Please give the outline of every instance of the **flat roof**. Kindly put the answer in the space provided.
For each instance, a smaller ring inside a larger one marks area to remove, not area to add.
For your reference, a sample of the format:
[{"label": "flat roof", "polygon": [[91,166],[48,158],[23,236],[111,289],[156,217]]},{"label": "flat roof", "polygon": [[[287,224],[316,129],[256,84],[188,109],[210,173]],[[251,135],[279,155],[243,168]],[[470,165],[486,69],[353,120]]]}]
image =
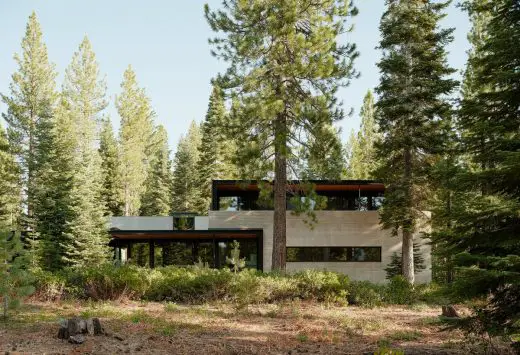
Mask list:
[{"label": "flat roof", "polygon": [[256,238],[260,232],[264,230],[256,228],[254,229],[249,228],[245,229],[240,229],[219,229],[197,230],[116,230],[114,229],[109,231],[113,240],[151,240],[184,239],[202,239],[225,238],[235,238],[239,239]]}]

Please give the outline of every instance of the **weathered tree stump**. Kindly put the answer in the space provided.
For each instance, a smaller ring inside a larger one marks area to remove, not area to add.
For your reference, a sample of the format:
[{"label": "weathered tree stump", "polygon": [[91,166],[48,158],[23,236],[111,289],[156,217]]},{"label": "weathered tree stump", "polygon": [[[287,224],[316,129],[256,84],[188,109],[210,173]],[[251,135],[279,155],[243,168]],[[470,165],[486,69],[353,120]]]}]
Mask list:
[{"label": "weathered tree stump", "polygon": [[442,316],[450,318],[460,318],[459,314],[458,313],[452,305],[448,305],[446,306],[442,306]]},{"label": "weathered tree stump", "polygon": [[68,340],[73,343],[79,344],[82,338],[84,342],[84,336],[76,337],[76,335],[86,334],[91,335],[99,335],[105,333],[98,318],[94,318],[82,319],[78,317],[75,317],[70,319],[62,321],[60,324],[60,328],[58,332],[58,338]]}]

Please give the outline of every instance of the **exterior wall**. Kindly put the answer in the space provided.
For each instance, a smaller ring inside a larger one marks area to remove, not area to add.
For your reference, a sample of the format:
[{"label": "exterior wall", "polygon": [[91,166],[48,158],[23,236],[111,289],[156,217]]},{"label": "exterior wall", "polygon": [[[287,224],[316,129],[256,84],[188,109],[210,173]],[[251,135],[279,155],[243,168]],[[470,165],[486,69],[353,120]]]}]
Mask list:
[{"label": "exterior wall", "polygon": [[[353,280],[368,280],[374,282],[386,282],[384,269],[390,261],[392,253],[401,251],[401,238],[391,236],[389,231],[380,229],[378,211],[315,211],[318,222],[312,229],[304,222],[305,216],[294,216],[291,212],[287,212],[287,246],[355,246],[380,246],[382,250],[382,262],[287,262],[287,271],[294,271],[306,269],[323,269],[345,273]],[[270,270],[272,261],[273,231],[273,211],[209,211],[209,228],[262,228],[264,232],[263,261],[265,270]],[[420,242],[427,269],[416,275],[416,282],[431,282],[431,264],[430,247],[425,240],[420,240],[417,235],[416,240]]]},{"label": "exterior wall", "polygon": [[154,217],[136,216],[127,216],[123,217],[111,217],[111,228],[116,228],[122,230],[173,230],[173,217],[169,216],[164,217],[152,216]]},{"label": "exterior wall", "polygon": [[209,218],[206,216],[196,216],[194,222],[194,229],[197,230],[208,230],[209,226]]}]

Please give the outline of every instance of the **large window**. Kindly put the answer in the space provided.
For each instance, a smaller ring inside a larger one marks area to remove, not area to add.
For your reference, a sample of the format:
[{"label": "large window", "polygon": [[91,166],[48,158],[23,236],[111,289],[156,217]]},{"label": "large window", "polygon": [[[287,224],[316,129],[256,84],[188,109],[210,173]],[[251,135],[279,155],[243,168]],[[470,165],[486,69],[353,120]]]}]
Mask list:
[{"label": "large window", "polygon": [[287,247],[287,261],[290,262],[381,262],[381,247]]}]

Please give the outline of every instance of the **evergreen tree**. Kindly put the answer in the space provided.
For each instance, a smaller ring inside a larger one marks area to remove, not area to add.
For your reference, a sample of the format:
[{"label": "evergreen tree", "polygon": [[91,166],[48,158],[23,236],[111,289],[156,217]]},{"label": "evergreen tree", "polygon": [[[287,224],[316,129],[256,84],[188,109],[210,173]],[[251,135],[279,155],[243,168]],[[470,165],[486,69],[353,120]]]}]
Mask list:
[{"label": "evergreen tree", "polygon": [[28,265],[27,255],[20,240],[20,232],[16,233],[0,229],[0,296],[2,304],[4,320],[7,318],[9,309],[15,309],[20,303],[23,297],[27,296],[34,292],[34,288],[31,284],[32,280],[31,274],[26,270]]},{"label": "evergreen tree", "polygon": [[70,116],[74,131],[72,187],[70,193],[71,215],[67,222],[68,229],[64,259],[66,263],[78,266],[84,266],[103,262],[108,257],[106,223],[106,207],[101,198],[103,185],[101,167],[102,162],[97,147],[97,142],[99,138],[97,126],[101,119],[101,114],[108,104],[105,99],[106,87],[104,80],[99,78],[99,67],[89,40],[85,36],[66,71],[62,94],[65,107],[65,114]]},{"label": "evergreen tree", "polygon": [[[466,194],[464,209],[453,217],[453,236],[447,240],[452,252],[457,255],[455,260],[463,276],[456,279],[457,288],[464,296],[491,295],[488,306],[478,310],[474,320],[479,322],[478,328],[492,335],[514,334],[520,332],[520,236],[520,110],[520,74],[518,67],[520,32],[520,5],[515,0],[481,1],[474,0],[466,4],[474,21],[485,19],[484,33],[477,37],[485,40],[475,42],[469,59],[464,96],[460,106],[459,121],[464,148],[471,160],[470,168],[459,175],[457,183]],[[473,29],[475,35],[481,26],[477,23]]]},{"label": "evergreen tree", "polygon": [[233,140],[228,138],[224,132],[228,127],[226,121],[227,115],[224,104],[223,92],[218,86],[214,86],[209,101],[208,110],[204,121],[201,126],[201,144],[199,150],[200,159],[198,160],[197,167],[199,194],[196,207],[196,211],[201,214],[207,214],[210,205],[212,180],[232,179],[237,176],[237,170],[233,163],[234,156],[236,155],[236,145]]},{"label": "evergreen tree", "polygon": [[380,84],[377,89],[379,100],[377,104],[376,122],[384,134],[381,142],[376,145],[377,156],[381,157],[382,162],[375,175],[386,184],[385,203],[380,211],[383,228],[391,228],[394,235],[402,235],[403,275],[410,283],[414,283],[413,237],[422,221],[425,217],[423,213],[430,190],[427,179],[433,158],[442,151],[446,131],[445,127],[449,121],[451,108],[446,99],[457,83],[447,77],[455,71],[447,66],[445,46],[452,40],[452,29],[440,29],[438,23],[444,16],[443,12],[449,2],[418,1],[414,0],[401,0],[399,1],[387,1],[387,8],[381,20],[380,28],[382,37],[380,45],[384,55],[378,65],[381,72]]},{"label": "evergreen tree", "polygon": [[102,199],[107,209],[106,212],[113,216],[123,216],[123,211],[122,190],[120,172],[121,174],[121,163],[119,153],[119,146],[114,134],[110,119],[107,118],[102,121],[100,135],[99,153],[101,158],[101,166],[103,186],[102,193]]},{"label": "evergreen tree", "polygon": [[347,177],[353,179],[370,179],[377,166],[377,156],[375,150],[375,143],[380,139],[375,122],[375,101],[372,93],[369,89],[363,100],[363,105],[360,112],[361,120],[361,126],[357,136],[352,133],[348,145],[350,149],[348,157]]},{"label": "evergreen tree", "polygon": [[177,147],[174,159],[174,163],[172,197],[172,212],[193,212],[197,206],[197,201],[199,194],[199,188],[197,181],[194,177],[197,176],[197,163],[199,159],[199,149],[201,142],[201,138],[199,126],[193,121],[190,126],[188,133],[185,137],[181,137]]},{"label": "evergreen tree", "polygon": [[308,147],[302,149],[303,153],[299,159],[306,166],[301,173],[299,177],[304,180],[313,179],[322,179],[337,180],[341,178],[345,170],[344,150],[340,139],[339,130],[332,125],[324,124],[314,127],[307,143]]},{"label": "evergreen tree", "polygon": [[222,10],[212,12],[207,5],[204,11],[211,28],[223,36],[211,41],[215,49],[214,54],[230,63],[228,71],[217,81],[239,104],[237,131],[238,151],[242,162],[254,159],[261,162],[264,172],[273,179],[274,205],[272,268],[285,271],[286,253],[286,201],[288,172],[298,170],[291,164],[300,152],[302,146],[308,146],[309,138],[317,131],[312,128],[323,126],[332,126],[333,122],[342,118],[343,112],[337,107],[334,95],[339,87],[347,84],[354,74],[352,64],[356,54],[354,45],[338,43],[338,36],[345,31],[344,24],[347,18],[357,12],[349,0],[300,1],[248,1],[228,0]]},{"label": "evergreen tree", "polygon": [[140,215],[145,216],[168,216],[172,205],[171,198],[171,181],[172,177],[171,166],[170,153],[168,145],[168,138],[166,129],[161,125],[154,131],[154,154],[152,158],[150,171],[145,183],[145,192],[142,199],[141,211]]},{"label": "evergreen tree", "polygon": [[144,89],[138,87],[135,74],[130,65],[125,72],[123,81],[121,85],[122,92],[116,99],[116,105],[121,121],[120,133],[119,137],[120,141],[121,157],[120,175],[122,186],[124,207],[123,214],[126,216],[133,216],[138,215],[141,207],[141,198],[145,190],[145,183],[149,167],[148,165],[150,144],[153,132],[153,121],[154,113],[151,107],[150,99],[146,95]]},{"label": "evergreen tree", "polygon": [[8,125],[7,130],[11,148],[16,157],[21,169],[21,174],[24,218],[22,222],[24,229],[35,231],[34,209],[35,205],[43,201],[36,201],[37,189],[41,186],[35,181],[40,179],[41,167],[49,157],[47,142],[52,128],[52,122],[53,108],[56,100],[55,85],[56,72],[53,65],[48,60],[47,49],[42,39],[42,32],[34,11],[29,18],[24,38],[22,40],[22,55],[15,54],[15,60],[18,65],[18,70],[12,76],[9,95],[2,95],[2,100],[7,105],[8,111],[3,116]]},{"label": "evergreen tree", "polygon": [[19,168],[12,153],[11,153],[6,133],[0,123],[0,229],[13,230],[17,224],[20,211],[19,205],[20,199]]},{"label": "evergreen tree", "polygon": [[35,182],[38,187],[34,198],[41,203],[35,204],[34,213],[36,217],[36,228],[40,237],[38,253],[32,256],[32,261],[46,270],[58,270],[67,265],[63,258],[69,243],[67,234],[70,230],[68,224],[73,217],[71,194],[73,187],[73,179],[75,168],[75,155],[77,131],[75,127],[74,118],[66,107],[67,103],[62,97],[55,110],[52,129],[45,142],[45,150],[48,157],[40,166],[40,171]]},{"label": "evergreen tree", "polygon": [[[402,275],[402,256],[396,252],[394,252],[391,257],[391,261],[385,269],[387,279],[391,279],[395,276]],[[426,269],[426,264],[425,266],[424,258],[420,249],[420,244],[413,242],[414,264],[414,270],[415,274],[416,274]]]}]

